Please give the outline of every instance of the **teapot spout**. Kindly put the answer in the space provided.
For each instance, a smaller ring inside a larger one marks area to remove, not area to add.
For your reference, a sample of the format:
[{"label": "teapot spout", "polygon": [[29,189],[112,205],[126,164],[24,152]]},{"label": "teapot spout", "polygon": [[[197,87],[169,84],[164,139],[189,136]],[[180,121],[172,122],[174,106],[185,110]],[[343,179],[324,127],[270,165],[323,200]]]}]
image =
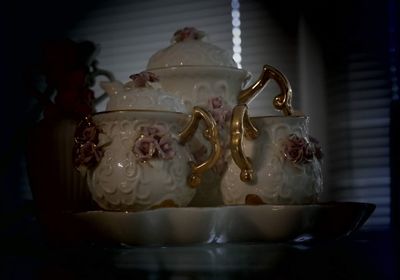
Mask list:
[{"label": "teapot spout", "polygon": [[110,97],[117,94],[123,90],[123,86],[124,86],[121,82],[117,81],[102,81],[101,83],[100,81],[100,86],[107,94]]}]

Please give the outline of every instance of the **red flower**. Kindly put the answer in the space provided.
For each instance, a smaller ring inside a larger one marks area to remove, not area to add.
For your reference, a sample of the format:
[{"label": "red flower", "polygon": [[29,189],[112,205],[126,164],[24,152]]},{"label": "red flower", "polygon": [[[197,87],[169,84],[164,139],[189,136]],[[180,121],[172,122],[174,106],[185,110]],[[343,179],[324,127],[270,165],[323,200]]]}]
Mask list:
[{"label": "red flower", "polygon": [[[91,82],[91,66],[94,67],[94,62],[93,58],[96,52],[96,47],[93,43],[88,41],[80,42],[75,42],[69,39],[47,42],[43,46],[43,60],[40,67],[47,83],[47,90],[36,97],[44,104],[45,117],[53,116],[58,113],[73,118],[79,119],[88,114],[91,114],[94,110],[93,104],[94,98],[94,92],[90,90]],[[49,97],[55,93],[54,103]]]},{"label": "red flower", "polygon": [[66,74],[78,67],[78,44],[74,41],[67,39],[63,39],[65,40],[53,41],[44,43],[43,48],[43,58],[42,69],[46,77],[47,82],[52,85],[57,87],[64,79]]}]

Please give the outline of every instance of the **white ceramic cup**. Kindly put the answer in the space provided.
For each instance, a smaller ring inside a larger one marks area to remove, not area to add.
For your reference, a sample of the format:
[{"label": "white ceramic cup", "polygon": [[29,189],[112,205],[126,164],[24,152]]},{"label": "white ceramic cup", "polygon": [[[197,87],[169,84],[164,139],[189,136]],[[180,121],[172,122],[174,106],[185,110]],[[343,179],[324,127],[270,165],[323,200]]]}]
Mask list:
[{"label": "white ceramic cup", "polygon": [[[76,138],[75,158],[80,168],[81,172],[85,174],[92,197],[100,207],[107,210],[134,211],[163,207],[179,207],[186,206],[192,199],[201,180],[201,174],[213,166],[218,158],[220,150],[218,133],[215,122],[209,113],[195,106],[191,115],[173,112],[141,110],[132,110],[105,112],[94,115],[92,120],[86,118],[78,129],[82,133],[77,133]],[[207,159],[200,163],[195,163],[189,149],[184,145],[196,132],[200,119],[206,123],[206,129],[202,135],[211,143],[211,150]]]},{"label": "white ceramic cup", "polygon": [[321,159],[322,155],[320,147],[316,140],[308,135],[308,118],[304,116],[273,116],[249,118],[247,106],[243,104],[235,107],[233,113],[231,125],[231,158],[228,168],[221,182],[221,191],[223,199],[225,205],[248,204],[300,204],[317,202],[322,186]]}]

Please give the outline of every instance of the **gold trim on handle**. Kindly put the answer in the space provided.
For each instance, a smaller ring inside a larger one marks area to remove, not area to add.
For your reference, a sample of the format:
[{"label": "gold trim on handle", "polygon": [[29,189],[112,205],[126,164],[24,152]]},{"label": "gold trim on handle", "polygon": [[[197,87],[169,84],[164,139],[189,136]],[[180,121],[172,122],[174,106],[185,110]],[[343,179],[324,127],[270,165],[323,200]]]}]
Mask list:
[{"label": "gold trim on handle", "polygon": [[188,185],[194,188],[198,186],[201,182],[201,176],[204,172],[213,167],[221,155],[221,149],[217,125],[210,113],[203,109],[197,106],[195,106],[192,111],[192,115],[188,123],[181,133],[178,134],[180,144],[182,144],[188,141],[192,138],[198,127],[200,120],[203,120],[205,123],[207,128],[203,133],[204,138],[211,143],[212,150],[210,154],[208,159],[203,162],[196,165],[195,163],[191,162],[191,173],[188,178]]},{"label": "gold trim on handle", "polygon": [[249,104],[269,82],[272,79],[276,81],[279,87],[281,92],[274,98],[273,103],[275,108],[282,111],[285,116],[293,115],[293,111],[291,103],[292,101],[292,91],[290,83],[284,74],[277,69],[269,65],[264,65],[261,75],[255,83],[246,89],[242,90],[239,94],[238,98],[239,104]]},{"label": "gold trim on handle", "polygon": [[230,145],[231,153],[233,159],[237,166],[241,169],[240,178],[243,182],[249,182],[253,181],[254,177],[254,171],[252,167],[251,159],[244,154],[243,143],[243,137],[246,136],[250,138],[255,139],[259,134],[259,133],[256,127],[254,127],[249,118],[247,105],[242,104],[236,106],[233,110],[231,122],[231,141]]}]

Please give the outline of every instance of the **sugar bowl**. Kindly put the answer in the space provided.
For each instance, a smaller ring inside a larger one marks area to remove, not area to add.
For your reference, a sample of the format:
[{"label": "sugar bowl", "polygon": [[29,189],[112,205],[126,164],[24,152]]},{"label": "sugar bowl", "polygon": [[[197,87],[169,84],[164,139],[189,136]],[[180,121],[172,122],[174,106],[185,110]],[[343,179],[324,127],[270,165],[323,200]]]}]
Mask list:
[{"label": "sugar bowl", "polygon": [[[218,131],[215,121],[207,111],[195,106],[190,114],[168,111],[156,110],[155,103],[151,103],[152,109],[145,107],[130,109],[125,109],[130,103],[117,102],[108,106],[108,111],[98,113],[81,121],[76,131],[75,140],[74,156],[76,165],[81,172],[86,177],[93,200],[102,208],[107,210],[134,211],[151,209],[161,207],[177,207],[186,206],[192,199],[201,180],[202,173],[212,167],[220,156],[220,149]],[[121,93],[125,95],[133,95],[119,100],[130,100],[137,94],[150,96],[155,92],[152,83],[156,82],[155,78],[147,72],[131,78],[133,81],[119,88],[115,87],[111,90],[122,89]],[[191,139],[197,130],[201,121],[205,122],[205,129],[202,135],[209,143],[209,154],[205,160],[197,163],[185,143]],[[112,93],[117,96],[121,92],[117,91]]]}]

